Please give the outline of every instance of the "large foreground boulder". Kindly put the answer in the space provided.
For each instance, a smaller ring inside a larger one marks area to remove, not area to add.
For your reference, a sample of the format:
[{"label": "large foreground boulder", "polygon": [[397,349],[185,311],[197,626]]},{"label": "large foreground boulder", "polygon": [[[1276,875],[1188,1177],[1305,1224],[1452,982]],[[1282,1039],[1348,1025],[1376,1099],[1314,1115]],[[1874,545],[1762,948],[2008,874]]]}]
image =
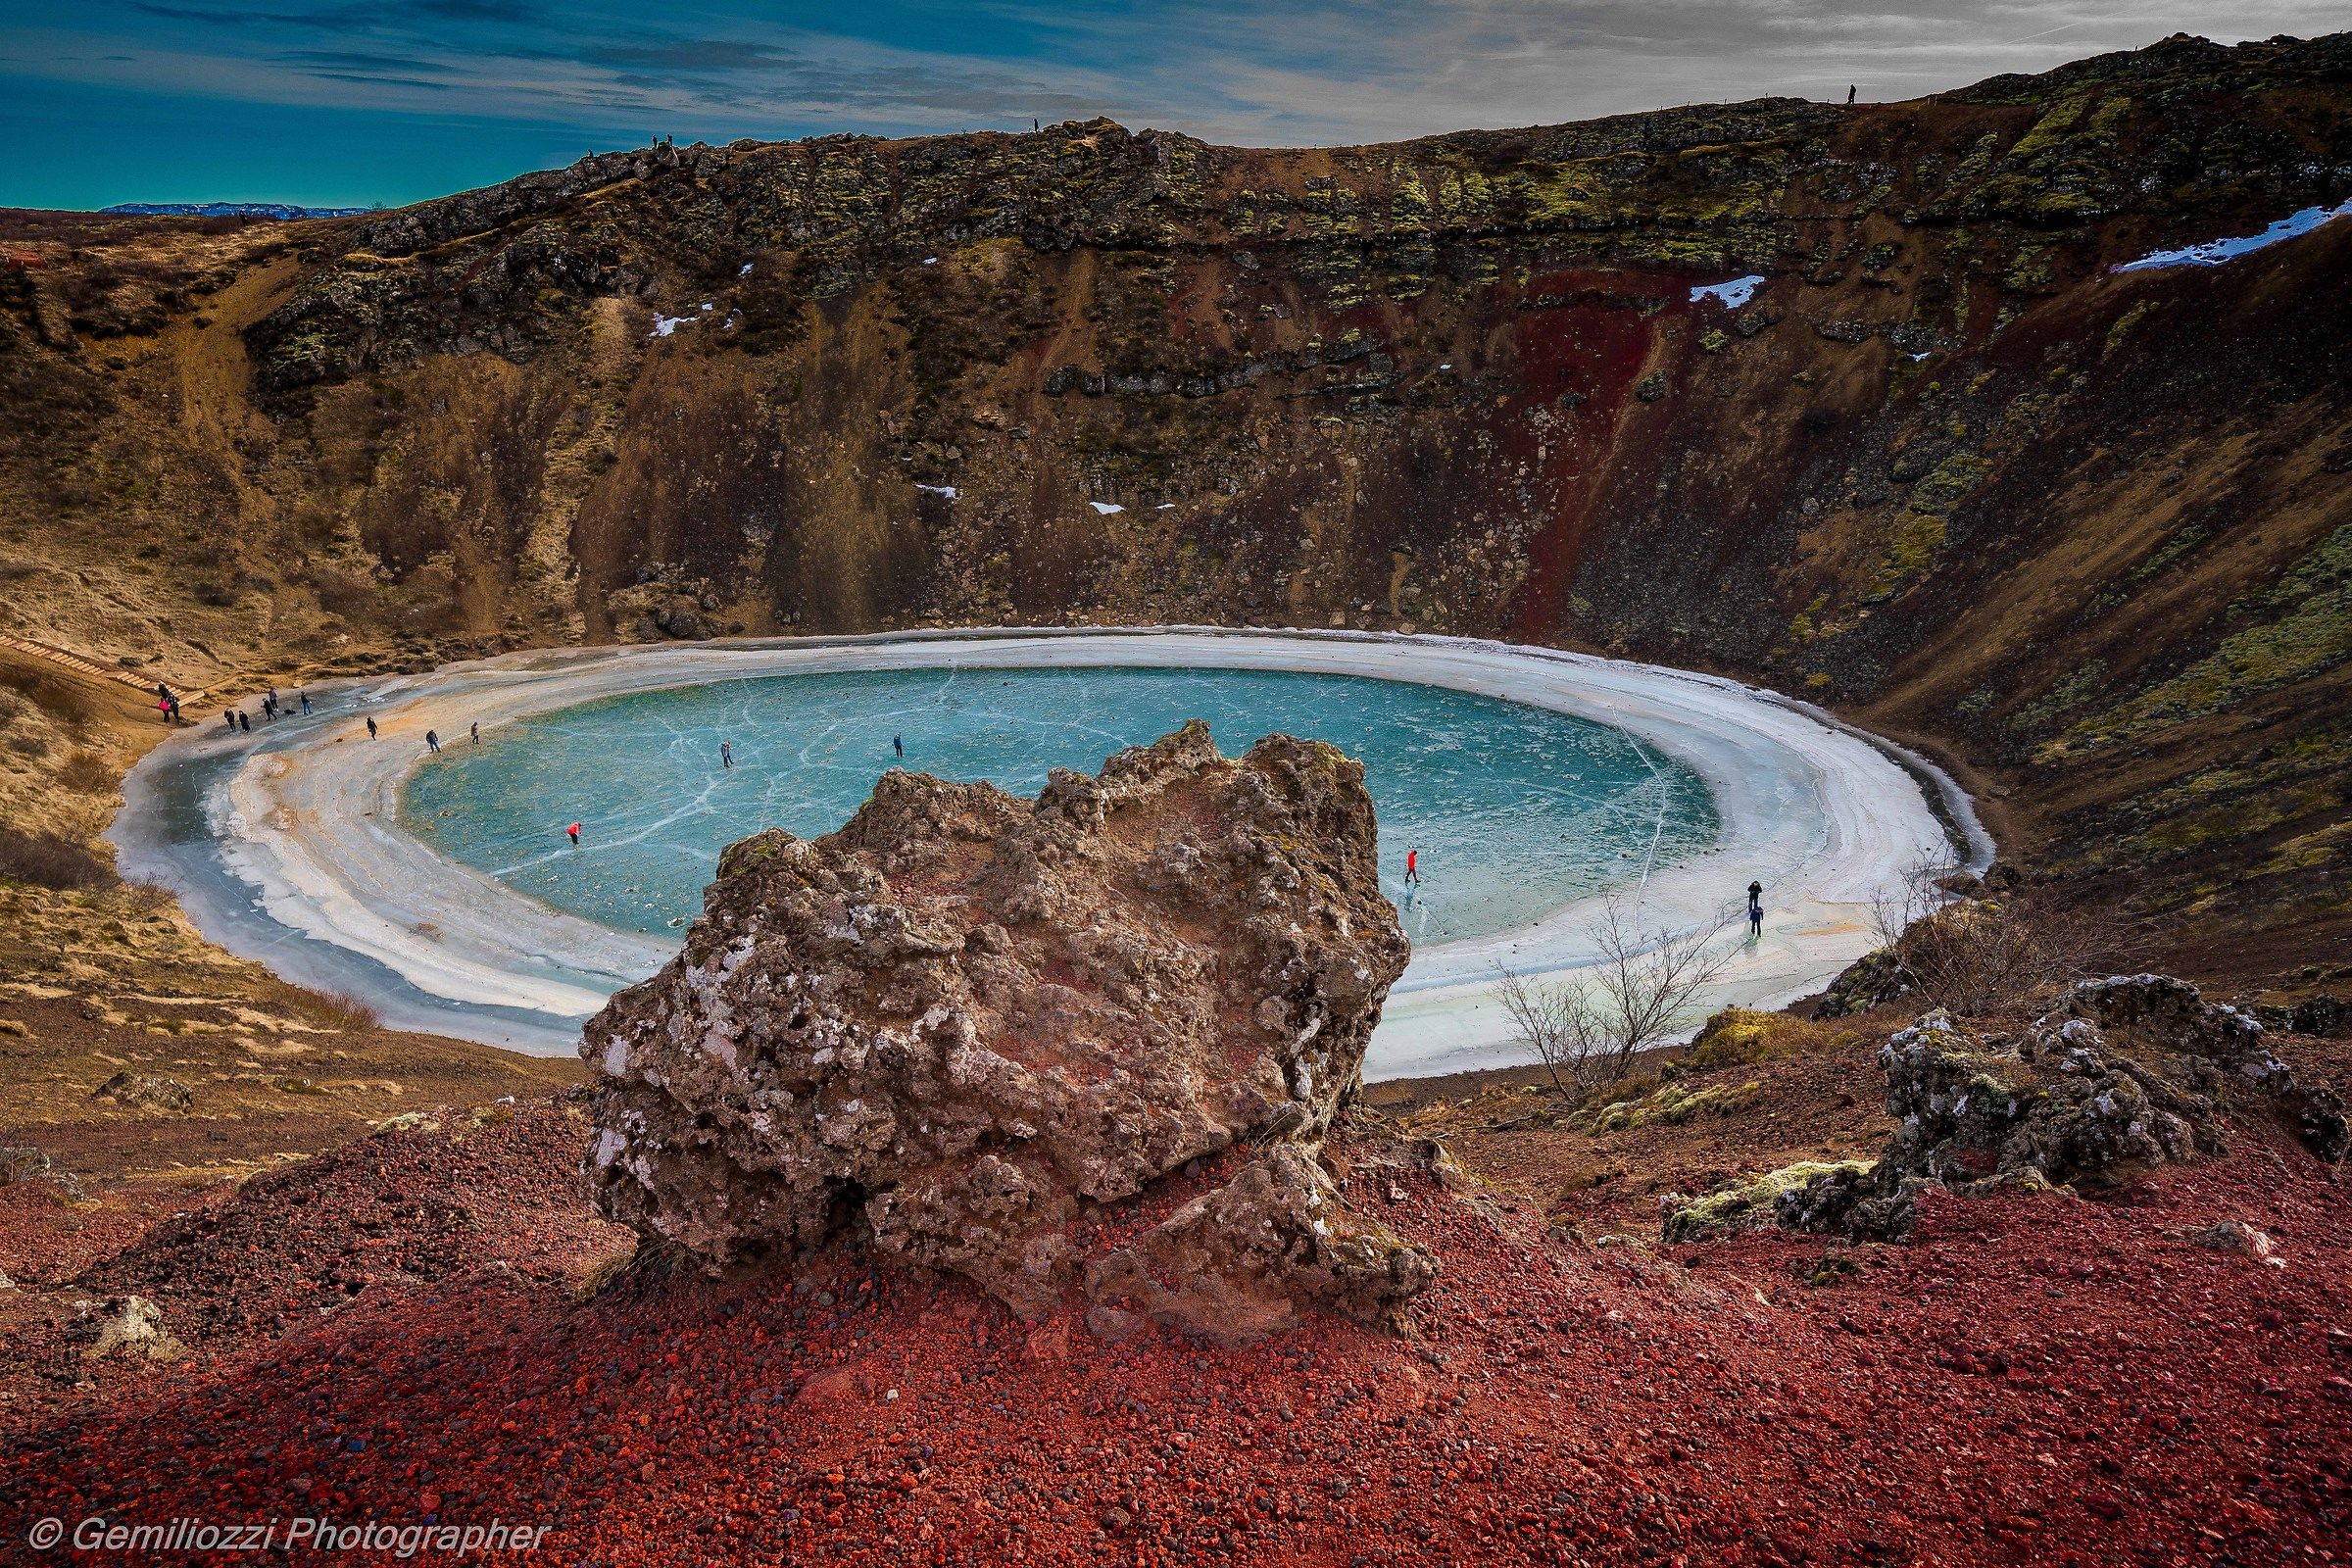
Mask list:
[{"label": "large foreground boulder", "polygon": [[[1037,799],[893,770],[845,828],[813,842],[771,830],[728,848],[682,954],[652,979],[620,994],[587,1026],[581,1052],[602,1075],[587,1177],[603,1212],[719,1267],[750,1257],[788,1255],[853,1230],[896,1259],[969,1276],[1025,1317],[1043,1316],[1078,1288],[1114,1313],[1147,1315],[1228,1340],[1284,1325],[1305,1303],[1387,1321],[1435,1270],[1431,1260],[1371,1222],[1345,1215],[1315,1157],[1409,949],[1377,882],[1374,816],[1359,765],[1330,747],[1275,735],[1229,761],[1197,721],[1153,745],[1116,754],[1097,778],[1056,770]],[[1261,1149],[1235,1180],[1113,1248],[1095,1241],[1105,1207],[1146,1200],[1170,1173],[1245,1143]]]}]

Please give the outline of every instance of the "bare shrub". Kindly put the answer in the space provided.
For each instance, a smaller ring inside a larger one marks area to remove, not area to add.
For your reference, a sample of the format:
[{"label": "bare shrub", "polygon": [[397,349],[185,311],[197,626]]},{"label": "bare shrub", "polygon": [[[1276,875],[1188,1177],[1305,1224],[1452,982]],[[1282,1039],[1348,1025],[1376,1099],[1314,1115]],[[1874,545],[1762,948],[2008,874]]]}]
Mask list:
[{"label": "bare shrub", "polygon": [[346,993],[307,993],[299,1001],[299,1009],[312,1021],[324,1027],[353,1032],[373,1030],[381,1028],[380,1015],[372,1005],[362,999]]},{"label": "bare shrub", "polygon": [[1716,940],[1726,924],[1721,918],[1684,930],[1644,927],[1612,897],[1603,902],[1601,916],[1588,929],[1598,957],[1584,979],[1540,987],[1505,971],[1498,992],[1518,1042],[1544,1063],[1556,1089],[1579,1100],[1624,1077],[1637,1054],[1666,1041],[1698,992],[1720,974],[1734,951]]},{"label": "bare shrub", "polygon": [[104,794],[113,792],[116,781],[115,770],[104,758],[90,751],[82,750],[72,754],[58,771],[58,782],[64,789],[86,794]]},{"label": "bare shrub", "polygon": [[131,911],[143,914],[152,914],[173,906],[175,903],[175,896],[170,889],[155,881],[134,878],[122,881],[121,896],[125,906]]},{"label": "bare shrub", "polygon": [[2109,912],[2057,900],[2021,888],[1990,892],[1955,866],[1923,860],[1907,870],[1898,889],[1874,899],[1872,919],[1896,994],[1908,993],[1958,1017],[1982,1017],[2032,1009],[2036,1002],[2081,978],[2129,966],[2141,945],[2136,933]]},{"label": "bare shrub", "polygon": [[0,878],[62,891],[91,890],[111,886],[116,880],[114,869],[103,858],[78,843],[53,834],[31,834],[0,827]]}]

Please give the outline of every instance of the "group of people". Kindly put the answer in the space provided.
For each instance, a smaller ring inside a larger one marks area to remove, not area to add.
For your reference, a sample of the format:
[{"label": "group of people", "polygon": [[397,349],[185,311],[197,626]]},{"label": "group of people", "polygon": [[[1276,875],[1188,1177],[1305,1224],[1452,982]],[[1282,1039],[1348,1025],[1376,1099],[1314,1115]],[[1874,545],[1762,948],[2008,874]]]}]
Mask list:
[{"label": "group of people", "polygon": [[[297,690],[291,707],[272,687],[264,693],[261,706],[266,722],[271,722],[298,712],[307,716],[315,710],[307,691]],[[250,733],[252,728],[250,717],[240,706],[223,710],[224,728],[233,733]],[[178,716],[178,702],[164,683],[158,682],[159,699],[169,718],[176,720]]]}]

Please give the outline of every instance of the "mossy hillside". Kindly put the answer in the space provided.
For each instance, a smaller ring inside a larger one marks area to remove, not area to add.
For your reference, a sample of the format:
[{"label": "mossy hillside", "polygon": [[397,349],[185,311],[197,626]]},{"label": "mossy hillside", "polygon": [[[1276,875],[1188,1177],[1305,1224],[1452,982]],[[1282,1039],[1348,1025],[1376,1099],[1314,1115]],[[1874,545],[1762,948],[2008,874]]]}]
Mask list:
[{"label": "mossy hillside", "polygon": [[2082,719],[2038,750],[2037,760],[2055,760],[2130,741],[2170,723],[2211,716],[2257,696],[2330,669],[2352,659],[2352,522],[2333,531],[2286,568],[2274,583],[2230,605],[2227,615],[2241,626],[2223,639],[2213,653],[2114,708]]}]

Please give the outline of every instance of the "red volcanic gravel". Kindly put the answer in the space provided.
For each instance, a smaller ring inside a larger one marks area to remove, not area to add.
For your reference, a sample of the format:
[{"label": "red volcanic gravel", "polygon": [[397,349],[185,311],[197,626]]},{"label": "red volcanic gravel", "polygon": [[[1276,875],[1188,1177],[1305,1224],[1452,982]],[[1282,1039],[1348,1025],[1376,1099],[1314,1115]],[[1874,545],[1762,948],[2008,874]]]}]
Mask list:
[{"label": "red volcanic gravel", "polygon": [[[1546,1242],[1530,1216],[1454,1198],[1425,1175],[1360,1171],[1350,1198],[1439,1252],[1446,1273],[1418,1305],[1419,1346],[1328,1320],[1244,1352],[1152,1337],[1107,1346],[1065,1317],[1029,1329],[965,1286],[869,1269],[853,1253],[728,1283],[636,1273],[578,1305],[564,1280],[611,1247],[567,1186],[576,1146],[554,1111],[469,1135],[465,1158],[509,1180],[430,1185],[430,1139],[368,1139],[320,1170],[293,1226],[446,1199],[475,1235],[547,1234],[530,1257],[444,1254],[437,1279],[380,1277],[332,1312],[287,1312],[287,1332],[122,1380],[95,1410],[20,1425],[0,1443],[10,1550],[23,1517],[522,1521],[553,1527],[537,1560],[573,1564],[1112,1562],[1822,1564],[2329,1563],[2352,1556],[2352,1228],[2335,1178],[2281,1139],[2242,1129],[2235,1152],[2100,1202],[2026,1196],[1927,1201],[1916,1245],[1850,1250],[1776,1235],[1656,1253]],[[197,1278],[281,1281],[332,1250],[318,1234],[286,1252],[227,1217],[137,1254],[151,1272],[167,1254]],[[2226,1217],[2269,1231],[2284,1268],[2192,1245],[2185,1234]],[[204,1237],[231,1238],[244,1262],[207,1252]]]}]

